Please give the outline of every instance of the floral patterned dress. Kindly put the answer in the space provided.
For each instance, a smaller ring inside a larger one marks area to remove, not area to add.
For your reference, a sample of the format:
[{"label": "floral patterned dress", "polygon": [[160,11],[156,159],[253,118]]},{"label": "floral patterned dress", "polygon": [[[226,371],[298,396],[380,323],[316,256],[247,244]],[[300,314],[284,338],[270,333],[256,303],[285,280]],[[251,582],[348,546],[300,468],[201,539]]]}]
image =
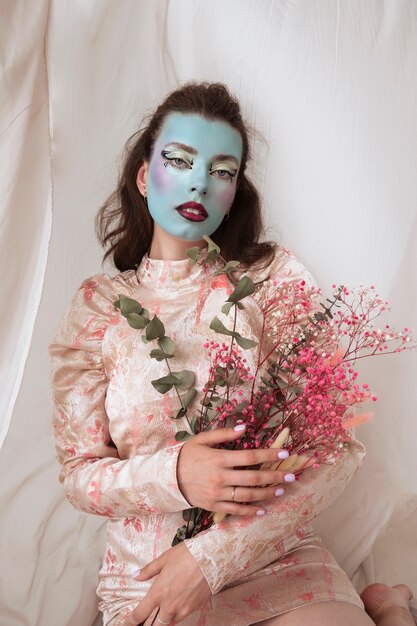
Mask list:
[{"label": "floral patterned dress", "polygon": [[[153,580],[138,583],[131,574],[169,549],[176,530],[183,524],[182,511],[191,507],[179,489],[176,473],[177,460],[183,443],[175,442],[175,432],[189,428],[185,419],[171,420],[178,408],[174,390],[161,396],[150,382],[166,374],[165,364],[149,357],[150,346],[142,341],[141,332],[132,329],[113,304],[121,293],[135,299],[163,321],[167,333],[176,343],[175,370],[188,369],[195,372],[198,395],[194,401],[197,408],[210,365],[203,344],[219,337],[208,327],[216,314],[228,326],[231,322],[219,311],[234,287],[225,275],[215,275],[219,263],[207,265],[192,264],[188,259],[171,261],[150,259],[146,254],[137,268],[112,277],[102,273],[85,280],[77,290],[49,348],[52,363],[51,380],[54,407],[53,424],[62,482],[69,502],[82,511],[107,517],[106,545],[97,592],[105,626],[118,626],[148,592]],[[310,522],[341,493],[366,456],[364,446],[354,438],[335,463],[305,470],[293,484],[285,484],[285,495],[262,503],[267,512],[265,516],[232,516],[185,542],[207,580],[212,592],[210,600],[199,610],[181,622],[185,626],[247,626],[311,602],[336,599],[364,607],[349,579],[312,529]],[[291,252],[277,245],[273,262],[266,268],[248,271],[254,281],[304,280],[315,284],[311,274]],[[262,289],[245,299],[245,309],[238,312],[237,330],[245,337],[258,338],[261,319],[258,299]],[[254,350],[246,350],[247,365],[254,366]]]}]

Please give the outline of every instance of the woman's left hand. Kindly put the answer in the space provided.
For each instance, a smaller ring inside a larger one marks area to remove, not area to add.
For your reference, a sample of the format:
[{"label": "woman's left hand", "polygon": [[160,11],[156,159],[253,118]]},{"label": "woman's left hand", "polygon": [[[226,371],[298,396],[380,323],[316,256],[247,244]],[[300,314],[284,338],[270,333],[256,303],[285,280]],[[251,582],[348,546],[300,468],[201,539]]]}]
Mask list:
[{"label": "woman's left hand", "polygon": [[154,621],[155,625],[161,623],[174,624],[179,622],[203,605],[212,596],[210,588],[197,562],[184,544],[180,543],[164,552],[156,559],[144,567],[139,575],[134,577],[135,580],[144,581],[156,577],[151,587],[145,597],[132,612],[123,623],[123,626],[137,626],[145,621],[157,607],[159,607],[158,618]]}]

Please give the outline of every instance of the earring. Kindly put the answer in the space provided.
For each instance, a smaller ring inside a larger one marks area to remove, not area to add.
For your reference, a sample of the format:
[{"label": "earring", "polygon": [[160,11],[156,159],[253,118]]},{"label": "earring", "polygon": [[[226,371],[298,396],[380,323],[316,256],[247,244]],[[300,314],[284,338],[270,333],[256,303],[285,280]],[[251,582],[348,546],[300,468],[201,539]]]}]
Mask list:
[{"label": "earring", "polygon": [[226,215],[223,221],[224,221],[228,220],[229,216],[230,210],[226,213]]}]

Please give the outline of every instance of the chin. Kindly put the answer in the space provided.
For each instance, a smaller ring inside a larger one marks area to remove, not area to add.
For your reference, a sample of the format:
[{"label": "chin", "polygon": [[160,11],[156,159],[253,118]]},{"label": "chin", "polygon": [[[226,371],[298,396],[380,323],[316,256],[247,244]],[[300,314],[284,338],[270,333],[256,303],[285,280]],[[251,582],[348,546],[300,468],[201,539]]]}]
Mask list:
[{"label": "chin", "polygon": [[203,239],[203,235],[206,233],[190,233],[186,228],[183,232],[179,232],[176,236],[176,238],[191,243],[197,243],[202,241]]}]

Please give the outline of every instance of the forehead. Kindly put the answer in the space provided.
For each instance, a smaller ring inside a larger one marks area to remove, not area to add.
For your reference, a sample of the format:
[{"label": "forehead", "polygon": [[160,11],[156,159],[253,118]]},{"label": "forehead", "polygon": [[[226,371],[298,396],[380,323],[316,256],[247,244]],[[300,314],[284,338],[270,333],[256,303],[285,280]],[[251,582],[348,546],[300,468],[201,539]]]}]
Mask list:
[{"label": "forehead", "polygon": [[197,114],[187,114],[172,112],[165,118],[156,142],[159,148],[170,142],[177,142],[185,144],[194,148],[201,154],[208,157],[217,154],[225,154],[235,156],[236,160],[240,160],[242,155],[242,139],[239,132],[226,122],[219,120],[209,120]]}]

